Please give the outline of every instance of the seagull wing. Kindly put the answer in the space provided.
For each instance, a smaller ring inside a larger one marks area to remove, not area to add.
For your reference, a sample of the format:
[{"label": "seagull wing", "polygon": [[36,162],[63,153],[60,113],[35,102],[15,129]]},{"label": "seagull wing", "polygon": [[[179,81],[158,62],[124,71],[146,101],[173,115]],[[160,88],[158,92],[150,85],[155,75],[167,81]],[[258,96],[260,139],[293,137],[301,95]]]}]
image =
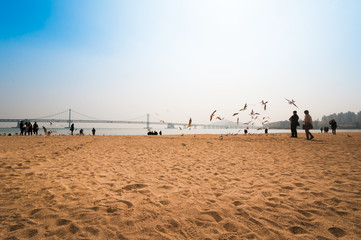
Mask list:
[{"label": "seagull wing", "polygon": [[212,121],[212,119],[216,111],[215,109],[212,114],[210,116],[210,121]]},{"label": "seagull wing", "polygon": [[189,122],[187,128],[191,127],[192,126],[191,123],[192,123],[192,119],[190,117]]},{"label": "seagull wing", "polygon": [[47,129],[43,126],[42,125],[45,135],[48,135]]}]

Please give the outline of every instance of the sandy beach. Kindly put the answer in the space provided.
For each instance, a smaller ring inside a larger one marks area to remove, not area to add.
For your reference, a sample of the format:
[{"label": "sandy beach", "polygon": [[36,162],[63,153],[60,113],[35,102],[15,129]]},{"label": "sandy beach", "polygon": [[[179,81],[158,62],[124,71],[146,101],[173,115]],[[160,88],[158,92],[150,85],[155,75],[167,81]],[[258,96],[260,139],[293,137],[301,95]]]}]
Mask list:
[{"label": "sandy beach", "polygon": [[201,239],[361,239],[361,133],[315,134],[315,140],[307,141],[302,130],[298,139],[290,138],[288,134],[250,135],[225,136],[221,141],[218,135],[152,136],[0,136],[0,239]]}]

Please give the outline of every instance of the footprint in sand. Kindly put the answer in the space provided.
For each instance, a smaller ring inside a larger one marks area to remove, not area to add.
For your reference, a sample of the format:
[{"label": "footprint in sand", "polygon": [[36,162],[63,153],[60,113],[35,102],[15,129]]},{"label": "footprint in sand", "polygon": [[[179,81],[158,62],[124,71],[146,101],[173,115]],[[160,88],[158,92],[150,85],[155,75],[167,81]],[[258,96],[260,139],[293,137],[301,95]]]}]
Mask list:
[{"label": "footprint in sand", "polygon": [[200,214],[205,214],[210,216],[214,218],[216,222],[219,222],[223,219],[217,212],[213,211],[206,211],[208,212],[203,212]]},{"label": "footprint in sand", "polygon": [[26,226],[23,224],[18,224],[10,226],[10,227],[9,231],[12,232],[10,231],[15,231],[21,229],[22,229]]},{"label": "footprint in sand", "polygon": [[295,186],[299,187],[303,187],[305,185],[302,183],[294,183]]},{"label": "footprint in sand", "polygon": [[239,206],[243,204],[242,202],[238,201],[234,201],[233,204],[235,206]]},{"label": "footprint in sand", "polygon": [[26,233],[25,233],[28,238],[31,238],[38,234],[38,230],[36,229],[30,229],[26,230]]},{"label": "footprint in sand", "polygon": [[224,229],[228,232],[236,232],[238,231],[238,227],[232,223],[228,223],[230,222],[226,223],[223,225]]},{"label": "footprint in sand", "polygon": [[289,230],[291,233],[296,234],[304,234],[308,232],[302,228],[297,226],[292,226],[294,227],[290,227]]},{"label": "footprint in sand", "polygon": [[73,234],[77,233],[79,230],[79,229],[76,225],[72,224],[69,226],[69,231]]},{"label": "footprint in sand", "polygon": [[91,226],[90,227],[86,227],[85,230],[93,235],[98,235],[99,231],[99,230]]},{"label": "footprint in sand", "polygon": [[129,208],[133,207],[133,204],[131,202],[124,200],[119,200],[119,202],[121,202],[127,205],[128,209]]},{"label": "footprint in sand", "polygon": [[332,227],[327,230],[336,237],[338,238],[341,237],[345,236],[347,233],[343,230],[339,228],[335,227]]},{"label": "footprint in sand", "polygon": [[262,192],[262,195],[265,197],[271,197],[272,195],[272,193],[270,192]]},{"label": "footprint in sand", "polygon": [[296,211],[308,218],[312,216],[312,214],[304,210],[298,210]]},{"label": "footprint in sand", "polygon": [[125,190],[129,190],[128,191],[136,189],[141,189],[147,187],[147,185],[145,184],[132,184],[128,185],[122,188]]},{"label": "footprint in sand", "polygon": [[119,209],[110,207],[109,208],[108,207],[106,211],[108,212],[106,213],[114,213],[118,211],[118,210]]},{"label": "footprint in sand", "polygon": [[63,219],[59,219],[56,221],[56,225],[59,226],[61,226],[69,224],[71,221],[69,220]]}]

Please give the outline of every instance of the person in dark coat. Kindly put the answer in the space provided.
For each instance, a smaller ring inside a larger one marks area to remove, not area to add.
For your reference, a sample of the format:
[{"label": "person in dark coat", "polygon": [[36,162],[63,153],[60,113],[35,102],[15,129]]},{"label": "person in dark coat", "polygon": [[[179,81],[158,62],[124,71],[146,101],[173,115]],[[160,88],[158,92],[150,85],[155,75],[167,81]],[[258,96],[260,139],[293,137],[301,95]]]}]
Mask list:
[{"label": "person in dark coat", "polygon": [[72,123],[70,128],[71,134],[72,135],[73,135],[74,129],[74,123]]},{"label": "person in dark coat", "polygon": [[337,122],[336,123],[335,119],[333,119],[329,121],[330,126],[331,124],[332,133],[335,135],[336,134]]},{"label": "person in dark coat", "polygon": [[19,125],[20,129],[20,135],[24,135],[25,126],[24,121],[21,120]]},{"label": "person in dark coat", "polygon": [[26,127],[26,132],[27,132],[29,136],[33,134],[32,133],[33,130],[31,122],[27,122]]},{"label": "person in dark coat", "polygon": [[298,119],[299,121],[299,116],[297,115],[297,111],[293,111],[293,114],[289,119],[291,127],[291,135],[292,133],[291,137],[297,138],[297,126],[299,126],[300,125]]},{"label": "person in dark coat", "polygon": [[92,130],[93,137],[94,136],[96,131],[94,127]]},{"label": "person in dark coat", "polygon": [[37,122],[34,122],[33,129],[34,135],[38,135],[39,126],[38,126]]}]

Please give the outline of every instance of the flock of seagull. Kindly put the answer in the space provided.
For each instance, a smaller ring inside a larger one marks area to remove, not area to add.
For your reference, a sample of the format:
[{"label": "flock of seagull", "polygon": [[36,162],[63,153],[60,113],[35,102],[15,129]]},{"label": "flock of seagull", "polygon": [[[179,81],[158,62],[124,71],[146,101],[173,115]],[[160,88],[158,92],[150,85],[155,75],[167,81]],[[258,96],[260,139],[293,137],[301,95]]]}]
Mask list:
[{"label": "flock of seagull", "polygon": [[[243,123],[243,124],[247,125],[247,129],[249,124],[254,125],[255,121],[258,120],[264,127],[264,124],[268,123],[270,118],[267,116],[265,116],[261,118],[261,114],[257,112],[254,111],[252,108],[249,114],[251,116],[251,120],[247,122]],[[220,120],[224,120],[224,117],[218,116],[216,116],[216,114],[217,110],[215,110],[211,113],[210,118],[210,123],[214,118]],[[233,113],[232,117],[239,115],[242,111],[246,111],[248,108],[248,106],[246,102],[245,105],[237,112]],[[267,107],[268,101],[261,100],[263,101],[259,102],[263,107],[263,110],[266,111]],[[295,104],[295,100],[292,99],[290,100],[286,98],[285,99],[289,104],[294,106],[298,108],[299,107]],[[190,129],[193,125],[192,124],[192,118],[190,118],[188,122],[188,124],[186,128]],[[236,123],[239,124],[239,117],[237,117]],[[164,123],[163,119],[160,121]],[[181,126],[179,129],[182,130]],[[259,128],[259,130],[261,129],[263,128]]]}]

